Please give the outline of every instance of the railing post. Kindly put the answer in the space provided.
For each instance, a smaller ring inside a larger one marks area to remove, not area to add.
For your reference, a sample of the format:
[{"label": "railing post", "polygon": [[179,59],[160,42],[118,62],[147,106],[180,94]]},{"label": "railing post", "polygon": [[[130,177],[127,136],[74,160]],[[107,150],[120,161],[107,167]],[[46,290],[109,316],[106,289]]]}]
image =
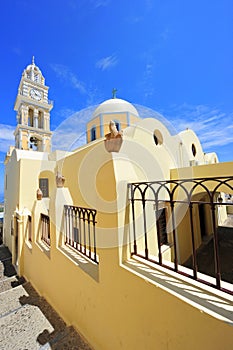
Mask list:
[{"label": "railing post", "polygon": [[74,244],[76,249],[77,249],[78,241],[79,240],[78,235],[78,229],[77,225],[78,227],[77,218],[77,209],[78,208],[74,207],[75,220],[75,224],[73,225],[75,225],[74,230]]},{"label": "railing post", "polygon": [[84,240],[84,253],[86,256],[86,224],[85,222],[86,220],[85,215],[86,217],[86,213],[83,209],[82,211],[83,219],[83,226]]},{"label": "railing post", "polygon": [[144,233],[145,249],[145,256],[147,260],[149,256],[148,251],[147,233],[146,214],[145,206],[146,206],[145,194],[143,194],[142,201],[143,209],[143,213],[144,229]]},{"label": "railing post", "polygon": [[133,244],[134,249],[133,254],[137,254],[137,247],[136,234],[135,217],[135,213],[134,200],[134,196],[133,185],[130,185],[131,189],[131,196],[132,210],[132,214],[133,226],[133,230],[134,246]]},{"label": "railing post", "polygon": [[88,229],[88,233],[89,245],[89,257],[91,257],[91,242],[90,227],[90,210],[87,214]]},{"label": "railing post", "polygon": [[174,208],[174,201],[172,200],[170,200],[171,211],[172,215],[172,231],[173,235],[174,251],[174,269],[177,273],[178,269],[178,265],[177,250],[176,233],[175,221]]},{"label": "railing post", "polygon": [[71,225],[71,220],[72,210],[70,206],[69,205],[68,214],[69,228],[69,245],[71,245],[71,228],[72,230]]},{"label": "railing post", "polygon": [[67,239],[68,226],[67,217],[67,207],[65,204],[64,209],[65,222],[64,226],[65,230],[65,244],[66,244],[68,240]]},{"label": "railing post", "polygon": [[71,242],[73,247],[74,247],[74,235],[75,221],[75,211],[73,206],[72,209],[72,216],[71,214],[72,221],[72,225],[71,236],[72,234],[71,238]]},{"label": "railing post", "polygon": [[[220,289],[221,287],[221,282],[220,284],[221,279],[220,266],[219,252],[218,241],[218,236],[216,228],[216,222],[215,209],[215,205],[212,201],[211,205],[212,217],[213,232],[214,244],[214,252],[215,266],[216,284],[217,288]],[[213,201],[213,198],[212,199]]]},{"label": "railing post", "polygon": [[193,272],[193,276],[196,281],[197,278],[197,260],[196,256],[195,241],[194,233],[193,218],[193,211],[192,213],[193,206],[191,202],[190,201],[189,208],[190,221],[191,229],[192,247],[192,258]]},{"label": "railing post", "polygon": [[95,222],[96,210],[93,214],[93,230],[94,246],[94,261],[97,262],[97,258],[96,245],[96,237],[95,226],[96,220]]},{"label": "railing post", "polygon": [[158,248],[159,254],[158,253],[159,259],[159,264],[162,265],[162,260],[161,243],[160,234],[159,217],[159,206],[158,199],[158,195],[156,192],[155,204],[156,214],[155,212],[156,220],[157,237]]}]

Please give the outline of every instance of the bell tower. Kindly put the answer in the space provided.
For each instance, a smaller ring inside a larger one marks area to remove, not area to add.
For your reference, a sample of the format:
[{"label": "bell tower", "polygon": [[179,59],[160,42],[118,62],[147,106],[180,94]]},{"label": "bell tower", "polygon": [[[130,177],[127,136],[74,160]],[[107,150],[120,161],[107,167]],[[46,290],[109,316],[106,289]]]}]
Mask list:
[{"label": "bell tower", "polygon": [[19,86],[14,108],[17,113],[17,126],[14,134],[15,136],[15,147],[19,149],[46,152],[50,152],[52,132],[50,130],[50,112],[53,107],[53,103],[48,100],[48,91],[49,87],[45,85],[45,80],[39,68],[35,64],[33,55],[32,62],[23,72]]}]

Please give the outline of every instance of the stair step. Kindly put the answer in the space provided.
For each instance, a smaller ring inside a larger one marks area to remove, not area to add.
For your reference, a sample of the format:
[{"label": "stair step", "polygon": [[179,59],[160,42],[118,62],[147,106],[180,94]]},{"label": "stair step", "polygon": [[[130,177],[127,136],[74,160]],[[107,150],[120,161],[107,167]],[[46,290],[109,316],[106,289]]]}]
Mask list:
[{"label": "stair step", "polygon": [[19,286],[10,290],[7,290],[1,293],[0,294],[0,318],[9,313],[17,309],[22,306],[22,303],[20,301],[22,297],[27,296],[28,296],[28,294],[22,285]]},{"label": "stair step", "polygon": [[14,277],[6,277],[1,280],[0,281],[0,293],[4,293],[4,292],[13,288],[12,285],[12,283],[17,281],[17,280],[16,276],[12,276]]},{"label": "stair step", "polygon": [[48,333],[52,333],[54,329],[51,324],[43,314],[39,308],[35,306],[31,305],[25,305],[11,313],[5,316],[0,319],[0,327],[1,331],[0,344],[0,349],[9,350],[16,349],[20,349],[35,350],[40,348],[42,344],[39,343],[38,338],[40,334],[46,330]]},{"label": "stair step", "polygon": [[0,349],[9,350],[17,349],[31,350],[35,350],[39,349],[44,350],[72,350],[92,350],[87,343],[75,330],[73,327],[68,327],[61,318],[47,302],[44,298],[39,295],[29,282],[25,282],[25,280],[17,276],[15,269],[11,262],[11,254],[7,247],[0,245]]},{"label": "stair step", "polygon": [[76,331],[72,326],[67,327],[65,323],[45,299],[38,294],[28,281],[25,283],[5,292],[0,293],[0,348],[5,350],[20,349],[34,350],[38,349],[43,350],[62,350],[64,349],[91,350],[91,348],[87,343]]},{"label": "stair step", "polygon": [[25,281],[25,279],[21,277],[15,276],[11,277],[5,277],[4,279],[0,280],[0,295],[1,293],[14,288],[18,286],[23,284]]}]

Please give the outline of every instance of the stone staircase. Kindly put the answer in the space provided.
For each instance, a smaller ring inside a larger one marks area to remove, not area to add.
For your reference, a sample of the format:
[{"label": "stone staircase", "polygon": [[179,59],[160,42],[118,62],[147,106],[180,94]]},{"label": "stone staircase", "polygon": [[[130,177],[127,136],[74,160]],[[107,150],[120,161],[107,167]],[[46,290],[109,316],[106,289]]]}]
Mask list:
[{"label": "stone staircase", "polygon": [[35,349],[47,350],[51,349],[56,350],[93,350],[81,336],[77,332],[72,326],[67,326],[64,322],[43,297],[39,296],[33,287],[21,277],[18,277],[14,268],[11,262],[11,255],[8,249],[4,246],[0,246],[0,350],[37,350]]}]

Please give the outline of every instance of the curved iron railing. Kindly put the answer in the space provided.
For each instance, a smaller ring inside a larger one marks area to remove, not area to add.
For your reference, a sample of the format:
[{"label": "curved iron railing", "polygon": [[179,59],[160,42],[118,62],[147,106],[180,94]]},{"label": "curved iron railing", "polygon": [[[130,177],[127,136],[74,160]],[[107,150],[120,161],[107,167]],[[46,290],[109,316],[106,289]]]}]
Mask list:
[{"label": "curved iron railing", "polygon": [[[233,205],[233,203],[225,202],[220,193],[231,193],[233,196],[233,176],[215,177],[156,181],[146,182],[137,182],[128,184],[129,192],[129,199],[131,203],[132,226],[133,236],[133,245],[132,255],[137,255],[155,263],[204,283],[209,284],[217,288],[233,294],[233,287],[232,290],[225,287],[227,284],[222,283],[220,254],[219,251],[219,235],[217,225],[217,208],[220,206]],[[202,278],[204,274],[198,274],[198,262],[197,251],[198,247],[196,243],[197,237],[197,233],[195,229],[195,220],[193,210],[196,205],[202,205],[209,206],[210,211],[209,220],[211,221],[213,242],[214,268],[214,273],[215,283],[210,282]],[[191,272],[186,272],[190,269],[182,269],[179,259],[180,245],[177,239],[177,229],[179,226],[177,214],[175,210],[179,204],[188,206],[185,214],[189,219],[189,226],[187,230],[191,235],[191,257],[192,261]],[[168,263],[163,257],[163,246],[161,243],[161,229],[158,215],[161,202],[168,209],[169,213],[170,231],[172,239],[172,261]],[[156,258],[151,258],[148,243],[148,224],[149,220],[148,207],[148,203],[152,203],[154,207],[155,217],[156,236],[154,240],[158,254]],[[138,248],[139,236],[144,245],[144,249],[143,254]],[[142,224],[139,225],[139,221],[137,216],[136,211],[141,213],[140,218]],[[137,234],[138,226],[143,227],[143,232]],[[196,196],[203,198],[206,197],[204,201]],[[233,284],[233,275],[230,283]]]}]

